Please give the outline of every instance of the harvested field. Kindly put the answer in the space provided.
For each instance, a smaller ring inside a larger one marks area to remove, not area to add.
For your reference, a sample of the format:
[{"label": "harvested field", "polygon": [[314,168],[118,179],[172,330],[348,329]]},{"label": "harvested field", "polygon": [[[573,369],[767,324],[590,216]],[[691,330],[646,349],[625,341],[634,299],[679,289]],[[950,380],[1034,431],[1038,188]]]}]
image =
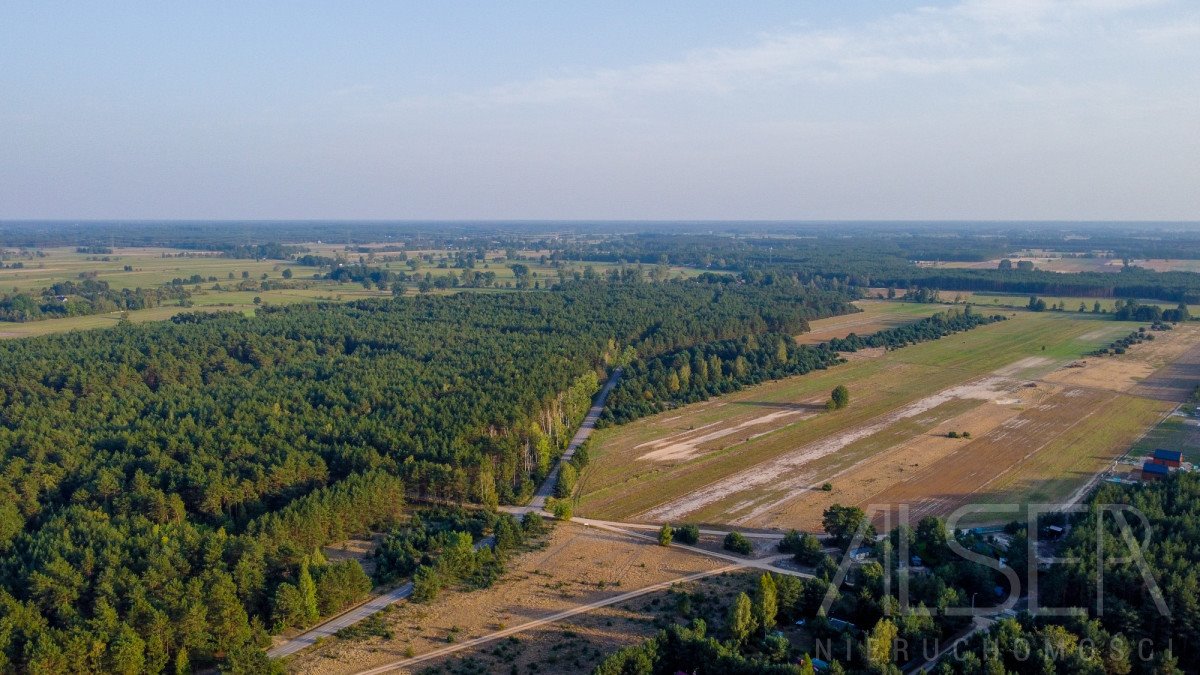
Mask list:
[{"label": "harvested field", "polygon": [[[1005,322],[782,381],[601,432],[594,437],[593,461],[581,480],[580,514],[618,520],[724,523],[773,528],[817,527],[822,510],[831,504],[910,503],[915,512],[945,514],[968,500],[992,503],[1063,500],[1118,456],[1183,398],[1181,384],[1200,375],[1200,327],[1190,325],[1156,335],[1156,341],[1136,345],[1121,357],[1082,358],[1137,325],[1061,314],[1020,312]],[[851,389],[851,407],[837,412],[814,411],[834,385],[845,383]],[[745,412],[748,406],[769,406],[791,413],[774,416]],[[970,439],[947,437],[952,432],[970,432]]]},{"label": "harvested field", "polygon": [[1133,346],[1126,354],[1082,358],[1075,362],[1073,367],[1061,369],[1046,377],[1046,381],[1132,393],[1138,396],[1176,402],[1184,400],[1200,380],[1200,325],[1180,324],[1175,330],[1151,333],[1156,339]]},{"label": "harvested field", "polygon": [[[401,603],[381,617],[392,638],[374,637],[354,641],[337,639],[319,645],[286,662],[289,671],[303,673],[352,673],[444,647],[451,642],[482,636],[566,609],[680,577],[726,566],[722,561],[678,549],[661,547],[648,541],[565,522],[552,532],[545,548],[517,556],[499,582],[490,588],[471,592],[446,592],[430,604]],[[653,599],[649,596],[626,603],[598,609],[560,624],[545,625],[537,632],[546,634],[545,650],[521,649],[525,660],[549,659],[548,646],[561,640],[563,629],[586,635],[589,655],[596,648],[605,654],[655,632],[640,610]],[[579,653],[580,662],[599,660]],[[707,583],[722,585],[720,579]]]},{"label": "harvested field", "polygon": [[815,320],[810,323],[810,331],[796,336],[796,341],[801,344],[817,344],[833,338],[843,338],[852,333],[866,335],[922,319],[938,312],[948,310],[946,306],[938,304],[925,304],[894,302],[875,300],[861,300],[854,303],[864,311],[858,313]]}]

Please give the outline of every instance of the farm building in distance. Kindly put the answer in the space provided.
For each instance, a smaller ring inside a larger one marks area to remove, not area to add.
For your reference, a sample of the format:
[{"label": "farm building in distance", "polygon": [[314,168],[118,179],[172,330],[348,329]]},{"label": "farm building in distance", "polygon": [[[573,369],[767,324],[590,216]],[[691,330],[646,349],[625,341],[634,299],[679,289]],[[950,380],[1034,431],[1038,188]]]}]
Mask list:
[{"label": "farm building in distance", "polygon": [[1172,468],[1179,468],[1182,463],[1182,452],[1177,450],[1155,449],[1150,461],[1156,464],[1160,464]]},{"label": "farm building in distance", "polygon": [[1169,476],[1170,469],[1167,465],[1158,463],[1152,460],[1147,460],[1143,466],[1141,472],[1141,477],[1143,481],[1155,481],[1164,479]]}]

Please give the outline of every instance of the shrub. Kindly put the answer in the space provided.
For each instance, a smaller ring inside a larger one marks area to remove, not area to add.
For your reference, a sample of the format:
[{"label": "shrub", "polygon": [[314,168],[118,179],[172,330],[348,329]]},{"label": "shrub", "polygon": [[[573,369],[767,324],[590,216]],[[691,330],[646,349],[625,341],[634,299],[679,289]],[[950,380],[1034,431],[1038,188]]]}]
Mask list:
[{"label": "shrub", "polygon": [[572,505],[569,500],[559,499],[560,500],[555,500],[551,508],[551,511],[556,519],[568,521],[572,518]]},{"label": "shrub", "polygon": [[841,409],[847,407],[849,403],[850,397],[848,389],[845,385],[838,385],[831,393],[830,401],[833,403],[836,409]]},{"label": "shrub", "polygon": [[676,528],[673,533],[673,538],[684,544],[691,545],[696,545],[699,541],[699,528],[694,524],[686,524]]},{"label": "shrub", "polygon": [[776,545],[780,553],[798,553],[802,537],[801,533],[797,530],[793,529],[786,533],[782,540]]},{"label": "shrub", "polygon": [[726,535],[722,546],[727,550],[744,555],[749,555],[753,550],[753,545],[745,536],[738,532],[734,531]]},{"label": "shrub", "polygon": [[816,566],[826,557],[819,540],[813,534],[804,534],[799,541],[797,548],[794,552],[794,558],[797,563],[809,566]]}]

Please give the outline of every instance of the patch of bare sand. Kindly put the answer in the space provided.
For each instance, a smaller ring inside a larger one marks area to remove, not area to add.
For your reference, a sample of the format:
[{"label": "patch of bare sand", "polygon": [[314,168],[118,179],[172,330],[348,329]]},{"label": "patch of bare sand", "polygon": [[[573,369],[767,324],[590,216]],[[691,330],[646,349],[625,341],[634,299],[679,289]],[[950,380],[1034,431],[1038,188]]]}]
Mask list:
[{"label": "patch of bare sand", "polygon": [[1189,324],[1183,324],[1171,331],[1153,332],[1155,339],[1132,346],[1123,354],[1086,358],[1075,363],[1073,367],[1064,367],[1044,377],[1044,381],[1123,392],[1130,391],[1157,371],[1176,362],[1190,350],[1200,346],[1200,328]]},{"label": "patch of bare sand", "polygon": [[328,561],[334,562],[351,559],[358,561],[368,575],[373,574],[375,570],[375,561],[371,554],[378,545],[382,537],[378,537],[370,539],[350,539],[327,546],[322,549],[322,553]]},{"label": "patch of bare sand", "polygon": [[[524,631],[515,640],[507,639],[499,643],[486,644],[443,659],[432,660],[421,666],[430,670],[440,668],[447,672],[524,673],[544,672],[563,673],[588,673],[612,652],[637,642],[658,632],[653,620],[661,617],[673,621],[687,622],[679,612],[681,596],[667,591],[645,596],[617,606],[605,607],[552,624]],[[710,626],[719,625],[726,619],[725,608],[731,605],[739,592],[754,593],[760,572],[756,570],[729,573],[681,584],[676,591],[693,595],[685,603]],[[799,642],[806,636],[802,628],[781,626],[788,638]],[[713,599],[705,603],[694,602],[696,598]]]},{"label": "patch of bare sand", "polygon": [[867,335],[902,324],[918,321],[922,316],[895,315],[869,309],[863,312],[820,319],[810,322],[810,331],[794,336],[797,344],[818,344],[834,338],[845,338],[850,334]]},{"label": "patch of bare sand", "polygon": [[829,436],[719,480],[691,493],[659,505],[639,515],[639,519],[655,521],[681,521],[687,515],[744,491],[778,483],[789,476],[788,485],[800,490],[810,478],[803,470],[808,463],[841,450],[855,442],[879,432],[898,421],[919,416],[947,402],[957,399],[975,399],[988,401],[1007,398],[1022,385],[1013,379],[1000,376],[988,376],[937,392],[879,416],[866,423]]},{"label": "patch of bare sand", "polygon": [[[813,477],[811,482],[828,481],[834,486],[830,492],[813,489],[803,489],[785,498],[757,507],[754,512],[738,519],[737,523],[757,527],[793,528],[815,530],[820,529],[823,511],[833,504],[868,507],[874,499],[894,486],[914,479],[924,467],[930,466],[959,451],[972,442],[1016,421],[1026,405],[1034,405],[1051,395],[1057,387],[1021,388],[1011,398],[990,401],[933,427],[927,432],[856,463],[848,468],[829,476]],[[972,439],[951,439],[947,434],[951,431],[971,433]]]},{"label": "patch of bare sand", "polygon": [[[333,640],[298,655],[286,665],[291,672],[332,674],[353,673],[444,647],[449,639],[465,641],[580,605],[695,573],[723,567],[725,562],[675,548],[665,548],[646,540],[562,522],[550,536],[545,548],[520,555],[510,562],[509,569],[492,588],[468,592],[446,592],[429,604],[401,602],[383,618],[393,635],[391,639],[374,637],[359,641]],[[620,606],[609,611],[622,612]]]},{"label": "patch of bare sand", "polygon": [[1146,362],[1131,359],[1109,358],[1097,358],[1082,359],[1077,366],[1060,369],[1044,377],[1043,381],[1122,392],[1130,389],[1138,382],[1152,373],[1155,369]]},{"label": "patch of bare sand", "polygon": [[750,428],[773,424],[786,419],[788,423],[811,417],[814,413],[804,408],[797,408],[778,411],[749,419],[728,427],[685,438],[690,433],[711,427],[721,422],[708,424],[685,433],[673,435],[665,439],[639,444],[636,448],[649,447],[650,451],[637,458],[644,461],[669,462],[684,461],[702,453],[701,445],[732,435]]},{"label": "patch of bare sand", "polygon": [[867,348],[859,350],[855,352],[840,353],[840,356],[848,362],[879,358],[885,355],[887,352],[886,348],[879,347],[877,348]]}]

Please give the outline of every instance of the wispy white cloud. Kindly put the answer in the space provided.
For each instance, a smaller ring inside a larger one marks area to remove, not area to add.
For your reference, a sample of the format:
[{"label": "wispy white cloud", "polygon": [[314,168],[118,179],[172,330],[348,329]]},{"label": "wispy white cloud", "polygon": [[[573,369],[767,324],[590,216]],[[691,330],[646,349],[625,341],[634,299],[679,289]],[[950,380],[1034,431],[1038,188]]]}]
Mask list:
[{"label": "wispy white cloud", "polygon": [[[463,96],[462,101],[482,105],[536,104],[611,100],[619,96],[669,92],[724,94],[757,87],[806,83],[831,84],[861,82],[891,77],[928,77],[1004,70],[1036,58],[1038,47],[1057,48],[1052,40],[1100,26],[1115,17],[1159,3],[1163,0],[966,0],[948,7],[920,7],[862,25],[827,28],[807,28],[763,35],[757,42],[744,46],[696,50],[678,59],[617,69],[602,69],[507,83]],[[1141,27],[1145,39],[1189,36],[1196,27],[1165,24]]]}]

